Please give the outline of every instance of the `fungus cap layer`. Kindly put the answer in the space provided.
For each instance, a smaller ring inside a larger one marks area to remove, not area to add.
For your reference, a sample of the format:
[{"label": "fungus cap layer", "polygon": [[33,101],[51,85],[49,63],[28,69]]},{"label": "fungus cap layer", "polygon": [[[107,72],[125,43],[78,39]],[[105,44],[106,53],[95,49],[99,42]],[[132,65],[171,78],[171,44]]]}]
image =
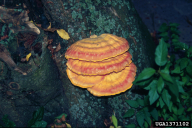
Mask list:
[{"label": "fungus cap layer", "polygon": [[130,65],[120,72],[116,73],[112,73],[108,75],[105,76],[104,80],[101,82],[89,88],[86,89],[91,93],[96,96],[107,96],[119,94],[119,93],[124,92],[132,87],[132,83],[135,79],[136,71],[137,68],[136,67],[132,62]]},{"label": "fungus cap layer", "polygon": [[127,40],[125,38],[114,36],[116,35],[108,34],[102,34],[102,35],[90,38],[83,39],[78,41],[70,46],[67,50],[65,54],[65,56],[68,60],[69,58],[76,59],[90,61],[99,61],[112,57],[114,57],[121,54],[125,52],[129,49],[129,45]]},{"label": "fungus cap layer", "polygon": [[104,79],[104,76],[87,76],[79,75],[75,73],[68,68],[66,70],[68,77],[73,85],[74,85],[78,86],[82,88],[86,88],[91,87],[100,82]]},{"label": "fungus cap layer", "polygon": [[118,72],[122,70],[132,62],[131,58],[132,58],[131,54],[128,52],[126,52],[122,54],[115,57],[114,57],[101,61],[94,62],[90,61],[86,61],[74,59],[69,59],[67,63],[68,68],[74,72],[81,75],[102,75],[110,73],[114,71],[114,72]]}]

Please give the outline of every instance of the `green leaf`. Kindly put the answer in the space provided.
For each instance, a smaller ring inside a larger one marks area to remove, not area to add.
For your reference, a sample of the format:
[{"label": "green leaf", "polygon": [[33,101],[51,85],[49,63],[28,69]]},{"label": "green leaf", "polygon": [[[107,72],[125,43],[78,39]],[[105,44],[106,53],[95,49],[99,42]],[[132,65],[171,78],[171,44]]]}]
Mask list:
[{"label": "green leaf", "polygon": [[123,117],[124,118],[130,117],[134,115],[135,112],[134,109],[132,109],[132,108],[128,110]]},{"label": "green leaf", "polygon": [[149,126],[147,122],[145,120],[144,124],[144,128],[148,128]]},{"label": "green leaf", "polygon": [[184,85],[189,82],[189,79],[186,77],[182,77],[182,82],[184,82]]},{"label": "green leaf", "polygon": [[189,97],[187,95],[189,94],[185,93],[181,95],[180,95],[182,99],[187,99]]},{"label": "green leaf", "polygon": [[171,71],[171,74],[175,73],[176,74],[180,74],[181,73],[180,68],[181,67],[177,65],[176,67],[175,65],[175,69]]},{"label": "green leaf", "polygon": [[168,82],[165,82],[165,83],[170,91],[176,96],[174,97],[178,97],[179,95],[179,89],[176,81],[175,80],[174,78],[173,80],[173,84]]},{"label": "green leaf", "polygon": [[176,62],[175,66],[178,65],[179,65],[179,64],[181,60],[182,59],[177,59]]},{"label": "green leaf", "polygon": [[162,108],[163,108],[165,104],[160,96],[159,100],[161,109]]},{"label": "green leaf", "polygon": [[[184,72],[182,70],[180,76],[183,77],[184,76]],[[177,79],[179,79],[178,77]]]},{"label": "green leaf", "polygon": [[170,75],[162,72],[160,72],[160,74],[164,80],[168,81],[172,83],[173,83],[173,81]]},{"label": "green leaf", "polygon": [[148,123],[149,125],[151,123],[150,114],[147,109],[143,109],[144,115],[145,115],[145,119]]},{"label": "green leaf", "polygon": [[118,124],[117,119],[113,114],[112,116],[112,120],[113,124],[115,127],[116,128],[117,128]]},{"label": "green leaf", "polygon": [[133,83],[135,85],[139,85],[141,87],[145,85],[148,85],[154,78],[155,77],[150,77],[150,78],[142,81],[138,81],[137,83],[136,79]]},{"label": "green leaf", "polygon": [[167,62],[167,57],[168,51],[167,46],[163,39],[161,39],[159,44],[156,49],[155,54],[155,61],[158,66],[164,66]]},{"label": "green leaf", "polygon": [[188,50],[188,52],[192,53],[192,45]]},{"label": "green leaf", "polygon": [[130,124],[125,126],[127,128],[135,128],[137,126],[134,124]]},{"label": "green leaf", "polygon": [[149,97],[150,105],[152,105],[159,97],[158,92],[157,94],[157,90],[156,86],[158,85],[156,85],[150,89],[149,92]]},{"label": "green leaf", "polygon": [[36,121],[41,121],[43,119],[44,111],[44,107],[40,107],[38,110],[33,113],[33,118],[32,119],[28,121],[28,127],[33,126],[31,125],[35,124]]},{"label": "green leaf", "polygon": [[181,93],[185,93],[184,89],[183,88],[180,83],[180,81],[176,80],[176,81],[178,88],[179,92]]},{"label": "green leaf", "polygon": [[169,28],[166,23],[163,23],[159,28],[159,30],[157,31],[162,32],[167,32]]},{"label": "green leaf", "polygon": [[192,112],[192,108],[191,107],[187,109],[188,112]]},{"label": "green leaf", "polygon": [[166,89],[164,89],[162,93],[162,98],[163,100],[167,106],[168,108],[170,104],[171,97]]},{"label": "green leaf", "polygon": [[8,115],[4,115],[2,118],[2,122],[4,123],[4,127],[16,127],[16,124],[8,119]]},{"label": "green leaf", "polygon": [[160,104],[158,100],[156,106],[157,107],[159,107],[159,103]]},{"label": "green leaf", "polygon": [[191,82],[190,82],[185,85],[190,86],[192,85],[192,83]]},{"label": "green leaf", "polygon": [[165,114],[167,110],[167,108],[165,107],[163,107],[163,113]]},{"label": "green leaf", "polygon": [[67,114],[64,113],[54,118],[59,119],[61,119],[64,114],[65,118],[67,117]]},{"label": "green leaf", "polygon": [[35,124],[30,127],[35,127],[38,128],[36,127],[42,128],[46,128],[47,124],[47,122],[46,122],[42,120],[40,121],[35,122]]},{"label": "green leaf", "polygon": [[179,36],[175,34],[172,34],[171,37],[172,39],[176,39],[179,40]]},{"label": "green leaf", "polygon": [[138,123],[140,127],[142,127],[144,122],[145,116],[143,111],[139,111],[136,115],[136,118]]},{"label": "green leaf", "polygon": [[174,114],[172,115],[175,121],[178,120],[177,115]]},{"label": "green leaf", "polygon": [[166,43],[168,49],[170,46],[170,45],[171,44],[167,43],[169,39],[169,36],[162,36],[161,39],[163,39]]},{"label": "green leaf", "polygon": [[168,120],[167,119],[169,116],[170,115],[166,113],[162,115],[164,119],[164,120]]},{"label": "green leaf", "polygon": [[184,116],[184,115],[180,115],[182,116],[179,116],[179,120],[184,121],[190,121],[190,118]]},{"label": "green leaf", "polygon": [[162,113],[159,109],[158,112],[158,116],[161,117],[162,117],[161,113]]},{"label": "green leaf", "polygon": [[183,43],[176,39],[172,39],[172,43],[173,41],[172,45],[174,46],[174,49],[181,50],[187,50],[189,46],[184,43]]},{"label": "green leaf", "polygon": [[144,97],[144,105],[147,106],[149,105],[149,95],[148,95]]},{"label": "green leaf", "polygon": [[179,24],[177,23],[170,23],[169,26],[171,27],[175,27],[175,28],[179,26]]},{"label": "green leaf", "polygon": [[192,45],[191,48],[190,46],[188,50],[187,48],[186,55],[188,58],[192,57]]},{"label": "green leaf", "polygon": [[189,64],[186,68],[187,73],[192,77],[192,64]]},{"label": "green leaf", "polygon": [[157,84],[157,80],[153,80],[148,86],[143,89],[148,90],[152,89],[150,88],[156,86]]},{"label": "green leaf", "polygon": [[172,41],[175,46],[179,45],[179,40],[177,39],[172,39]]},{"label": "green leaf", "polygon": [[180,100],[177,96],[177,102],[180,103]]},{"label": "green leaf", "polygon": [[180,107],[177,112],[178,112],[178,115],[182,115],[185,109],[186,108]]},{"label": "green leaf", "polygon": [[164,32],[162,33],[158,34],[162,37],[168,37],[168,32]]},{"label": "green leaf", "polygon": [[144,106],[144,100],[140,99],[135,100],[137,101],[137,102],[140,106]]},{"label": "green leaf", "polygon": [[169,69],[171,65],[172,67],[172,63],[169,61],[168,61],[164,69],[162,70],[161,71],[167,74],[169,74]]},{"label": "green leaf", "polygon": [[170,101],[170,105],[168,107],[170,112],[172,112],[172,108],[171,110],[173,103],[174,102]]},{"label": "green leaf", "polygon": [[130,100],[126,100],[126,101],[131,107],[138,108],[139,106],[140,105],[136,102],[138,101]]},{"label": "green leaf", "polygon": [[176,106],[172,106],[172,110],[175,115],[177,115],[177,107]]},{"label": "green leaf", "polygon": [[178,85],[183,86],[186,84],[182,81],[178,81],[180,80],[178,79],[175,80],[178,82]]},{"label": "green leaf", "polygon": [[181,70],[187,67],[188,63],[188,58],[182,58],[180,62],[180,66]]},{"label": "green leaf", "polygon": [[136,79],[135,81],[137,82],[140,81],[145,80],[151,77],[155,74],[156,70],[152,68],[147,68],[143,70]]},{"label": "green leaf", "polygon": [[172,27],[171,26],[170,31],[175,34],[179,34],[181,32],[179,31],[178,30],[176,27]]},{"label": "green leaf", "polygon": [[175,60],[175,54],[173,54],[170,56],[170,60],[173,64]]},{"label": "green leaf", "polygon": [[155,108],[150,112],[153,118],[157,121],[158,119],[158,110],[157,112],[156,108]]},{"label": "green leaf", "polygon": [[157,84],[157,90],[159,94],[160,94],[164,87],[164,82],[162,78],[163,77],[159,77]]}]

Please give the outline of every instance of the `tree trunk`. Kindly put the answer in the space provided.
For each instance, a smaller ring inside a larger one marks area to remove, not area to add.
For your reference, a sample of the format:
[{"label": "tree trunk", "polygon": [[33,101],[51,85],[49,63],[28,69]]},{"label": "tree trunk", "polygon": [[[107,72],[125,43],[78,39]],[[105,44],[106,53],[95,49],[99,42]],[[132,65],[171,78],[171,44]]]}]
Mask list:
[{"label": "tree trunk", "polygon": [[[146,27],[139,16],[132,4],[131,0],[123,1],[109,1],[105,0],[100,2],[91,0],[83,2],[79,1],[72,1],[68,0],[63,2],[59,0],[42,0],[43,4],[45,5],[45,9],[49,15],[49,19],[56,23],[55,26],[65,30],[68,32],[71,38],[67,42],[69,46],[79,40],[83,38],[87,38],[91,35],[95,34],[100,35],[104,33],[109,33],[126,38],[128,40],[130,47],[129,52],[132,54],[133,60],[137,67],[137,76],[144,68],[154,66],[154,57],[155,45]],[[66,95],[69,101],[70,122],[73,127],[79,126],[80,127],[102,127],[104,124],[104,119],[109,119],[110,116],[115,113],[118,121],[118,125],[123,126],[132,122],[136,122],[136,118],[134,117],[130,120],[122,118],[123,116],[130,107],[128,105],[124,100],[134,100],[139,97],[141,97],[141,95],[133,93],[134,86],[129,90],[125,92],[115,96],[103,97],[96,97],[91,94],[85,89],[80,88],[73,85],[71,83],[69,80],[61,77],[64,83],[63,86],[66,91]],[[58,58],[58,66],[60,70],[62,76],[65,77],[66,75],[65,71],[66,67],[63,63],[66,61],[63,54],[62,58]]]},{"label": "tree trunk", "polygon": [[[57,70],[53,62],[50,57],[50,54],[46,48],[37,62],[40,64],[40,68],[36,67],[32,62],[32,71],[27,76],[23,76],[15,71],[11,71],[11,76],[16,83],[20,86],[20,91],[29,91],[33,90],[35,93],[28,95],[28,99],[26,102],[17,100],[16,103],[23,104],[27,103],[27,108],[13,112],[20,114],[28,109],[31,104],[34,111],[34,105],[38,104],[37,106],[43,105],[46,109],[45,114],[45,121],[53,121],[54,118],[48,119],[58,113],[62,114],[63,112],[68,114],[67,120],[72,127],[105,127],[104,120],[109,119],[112,114],[115,114],[119,126],[125,126],[131,123],[136,123],[136,118],[134,115],[130,120],[122,118],[126,111],[130,108],[125,101],[126,99],[133,100],[142,96],[141,94],[137,94],[137,89],[134,84],[133,87],[125,92],[114,96],[102,97],[95,97],[86,90],[73,85],[67,77],[66,72],[66,60],[63,52],[60,56],[57,56],[55,60],[60,72],[60,77],[64,91],[64,95],[56,98],[54,98],[61,88]],[[133,6],[131,0],[122,1],[120,0],[116,1],[106,0],[86,0],[82,2],[79,0],[42,0],[44,12],[47,18],[52,24],[52,28],[60,28],[65,30],[70,34],[70,39],[66,41],[60,38],[56,41],[61,42],[61,46],[70,45],[81,39],[86,38],[93,34],[100,35],[104,33],[110,33],[127,39],[130,45],[129,52],[131,53],[133,62],[137,67],[137,75],[145,68],[154,66],[154,57],[155,45],[146,27]],[[24,113],[28,116],[25,120],[25,115],[18,119],[22,122],[28,121],[30,117],[28,115],[32,115],[32,111]],[[68,47],[62,47],[64,52]],[[13,115],[13,113],[2,113],[4,114]],[[44,38],[42,42],[46,42],[46,38]],[[12,117],[13,121],[17,118]],[[60,110],[61,106],[64,110]],[[30,4],[38,4],[33,1],[34,3]],[[53,97],[55,101],[51,100]],[[22,126],[23,122],[19,124]],[[58,107],[56,103],[59,103]],[[25,2],[29,4],[28,1]]]}]

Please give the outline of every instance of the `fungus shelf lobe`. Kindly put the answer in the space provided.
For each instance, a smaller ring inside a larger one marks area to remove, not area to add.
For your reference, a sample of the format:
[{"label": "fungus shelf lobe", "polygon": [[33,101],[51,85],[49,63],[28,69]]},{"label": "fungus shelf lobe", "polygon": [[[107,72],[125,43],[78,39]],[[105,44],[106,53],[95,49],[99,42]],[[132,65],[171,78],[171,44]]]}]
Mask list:
[{"label": "fungus shelf lobe", "polygon": [[83,75],[102,75],[107,74],[113,72],[118,72],[122,70],[132,62],[131,58],[132,58],[131,54],[128,52],[126,52],[122,54],[115,57],[112,57],[108,59],[106,59],[102,61],[93,62],[91,61],[86,61],[75,59],[68,59],[67,65],[69,69],[78,74]]},{"label": "fungus shelf lobe", "polygon": [[68,60],[69,58],[76,59],[90,61],[101,61],[105,59],[119,55],[125,52],[129,49],[129,45],[127,40],[121,37],[118,37],[114,35],[110,34],[103,34],[99,36],[94,38],[88,38],[78,41],[70,46],[67,50],[65,54],[65,56]]},{"label": "fungus shelf lobe", "polygon": [[116,73],[112,73],[108,75],[106,75],[104,79],[100,82],[91,87],[87,88],[87,90],[91,93],[96,96],[106,96],[115,95],[125,91],[132,87],[132,83],[135,79],[136,71],[137,68],[136,67],[132,62],[130,65],[120,72]]}]

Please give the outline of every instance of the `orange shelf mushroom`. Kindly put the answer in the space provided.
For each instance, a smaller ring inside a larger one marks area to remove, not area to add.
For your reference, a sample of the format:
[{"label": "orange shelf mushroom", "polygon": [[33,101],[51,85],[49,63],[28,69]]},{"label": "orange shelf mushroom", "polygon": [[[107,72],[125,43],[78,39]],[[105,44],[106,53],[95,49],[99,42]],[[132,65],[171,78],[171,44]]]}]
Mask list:
[{"label": "orange shelf mushroom", "polygon": [[68,59],[67,66],[67,74],[70,80],[73,84],[82,88],[86,88],[91,93],[96,96],[106,96],[115,95],[124,92],[132,87],[132,82],[134,81],[137,69],[131,59],[132,57],[128,51],[129,45],[126,39],[110,34],[103,34],[99,36],[94,35],[89,38],[83,39],[75,43],[68,48],[64,56]]}]

